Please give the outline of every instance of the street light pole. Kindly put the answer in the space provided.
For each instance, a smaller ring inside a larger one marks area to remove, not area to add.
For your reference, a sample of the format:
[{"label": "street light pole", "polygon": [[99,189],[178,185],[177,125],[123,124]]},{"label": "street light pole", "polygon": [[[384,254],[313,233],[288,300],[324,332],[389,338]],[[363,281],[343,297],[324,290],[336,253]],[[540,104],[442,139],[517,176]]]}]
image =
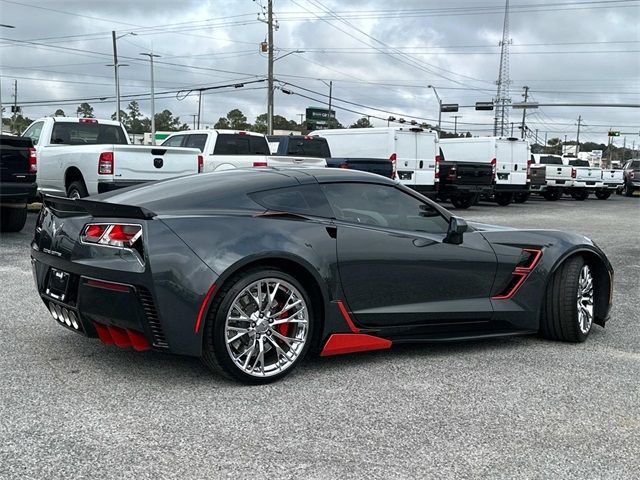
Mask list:
[{"label": "street light pole", "polygon": [[440,133],[441,129],[441,121],[442,105],[442,101],[439,96],[437,92],[435,87],[431,85],[428,85],[428,88],[432,88],[437,99],[439,108],[438,117],[438,130]]},{"label": "street light pole", "polygon": [[274,50],[273,41],[273,4],[272,0],[268,0],[268,16],[267,20],[268,30],[268,93],[267,116],[267,135],[273,135],[273,124],[274,102],[273,77]]},{"label": "street light pole", "polygon": [[457,120],[463,116],[461,115],[453,115],[452,118],[454,118],[454,134],[457,135]]},{"label": "street light pole", "polygon": [[154,57],[160,57],[160,55],[153,54],[153,52],[148,53],[139,53],[141,55],[149,57],[150,61],[150,67],[151,89],[151,144],[155,146],[155,104],[154,81],[154,72],[153,61]]},{"label": "street light pole", "polygon": [[[120,113],[121,109],[120,102],[119,70],[119,67],[117,53],[117,39],[121,38],[128,35],[137,35],[133,32],[129,32],[117,37],[116,35],[116,31],[112,31],[113,55],[113,61],[115,81],[116,93],[116,121],[120,122]],[[127,66],[123,64],[122,66]]]}]

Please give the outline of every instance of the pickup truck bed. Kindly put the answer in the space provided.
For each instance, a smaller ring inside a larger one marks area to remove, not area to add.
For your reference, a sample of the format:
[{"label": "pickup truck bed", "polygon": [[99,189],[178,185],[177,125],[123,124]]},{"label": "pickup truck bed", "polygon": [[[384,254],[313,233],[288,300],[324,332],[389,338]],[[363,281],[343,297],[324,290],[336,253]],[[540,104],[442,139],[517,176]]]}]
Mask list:
[{"label": "pickup truck bed", "polygon": [[441,161],[439,169],[439,177],[440,179],[437,196],[441,200],[450,200],[456,208],[467,208],[474,203],[479,195],[489,195],[493,192],[494,173],[494,169],[492,165],[488,163],[478,162],[467,162]]},{"label": "pickup truck bed", "polygon": [[27,203],[35,200],[37,188],[36,183],[36,166],[33,146],[30,139],[6,135],[0,135],[0,232],[15,232],[23,229],[27,216]]}]

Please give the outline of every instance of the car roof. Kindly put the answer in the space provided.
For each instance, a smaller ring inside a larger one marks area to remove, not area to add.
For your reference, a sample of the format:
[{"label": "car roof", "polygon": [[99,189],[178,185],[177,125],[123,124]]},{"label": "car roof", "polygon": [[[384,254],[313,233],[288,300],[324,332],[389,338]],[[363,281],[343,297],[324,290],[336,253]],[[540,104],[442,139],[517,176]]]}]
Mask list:
[{"label": "car roof", "polygon": [[354,182],[375,183],[389,185],[396,185],[396,181],[380,175],[362,171],[337,168],[279,168],[275,167],[270,169],[284,175],[298,179],[302,183],[306,183],[303,179],[310,177],[314,178],[319,183]]}]

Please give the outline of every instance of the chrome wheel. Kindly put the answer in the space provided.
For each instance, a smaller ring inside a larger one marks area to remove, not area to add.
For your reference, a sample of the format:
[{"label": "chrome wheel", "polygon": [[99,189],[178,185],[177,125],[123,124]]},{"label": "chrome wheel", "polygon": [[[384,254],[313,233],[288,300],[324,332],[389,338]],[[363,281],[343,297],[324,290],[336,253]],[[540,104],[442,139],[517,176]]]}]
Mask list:
[{"label": "chrome wheel", "polygon": [[577,303],[578,319],[579,327],[582,333],[587,335],[592,325],[593,319],[594,297],[594,293],[593,278],[590,269],[588,265],[584,265],[581,269],[578,282]]},{"label": "chrome wheel", "polygon": [[281,373],[293,365],[303,350],[308,338],[309,326],[309,316],[308,307],[302,293],[289,282],[276,278],[266,278],[255,281],[246,287],[236,296],[227,312],[224,332],[227,351],[236,367],[247,374],[258,377],[267,377]]},{"label": "chrome wheel", "polygon": [[80,199],[81,197],[79,190],[73,189],[69,192],[69,198],[74,199]]}]

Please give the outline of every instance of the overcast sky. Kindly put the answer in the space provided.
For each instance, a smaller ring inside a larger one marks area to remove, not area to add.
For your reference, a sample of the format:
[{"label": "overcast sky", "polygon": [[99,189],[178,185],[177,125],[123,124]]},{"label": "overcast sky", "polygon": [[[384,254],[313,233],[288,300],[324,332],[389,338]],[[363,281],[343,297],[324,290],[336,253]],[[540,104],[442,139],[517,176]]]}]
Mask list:
[{"label": "overcast sky", "polygon": [[[120,68],[122,107],[137,96],[143,113],[149,114],[149,63],[139,53],[152,51],[162,57],[155,59],[156,111],[168,109],[190,125],[197,110],[197,92],[178,100],[176,90],[253,81],[266,78],[267,57],[259,52],[259,43],[266,40],[267,26],[261,20],[268,0],[188,1],[150,1],[0,0],[0,23],[15,26],[14,30],[0,27],[0,53],[3,105],[12,102],[13,80],[18,80],[18,102],[30,118],[51,114],[59,107],[72,116],[81,100],[88,99],[98,117],[109,117],[115,110],[115,90],[113,77],[111,29],[124,36],[118,40],[119,62],[129,64]],[[434,85],[444,103],[471,105],[478,101],[490,101],[496,94],[504,11],[504,0],[412,0],[392,1],[274,0],[274,11],[279,27],[274,36],[278,56],[301,50],[275,62],[275,76],[294,96],[275,91],[275,113],[299,121],[306,107],[328,102],[328,81],[333,81],[333,105],[342,124],[348,125],[363,115],[371,115],[374,125],[387,125],[375,117],[401,117],[434,123],[437,118],[437,102],[429,85]],[[522,101],[522,86],[530,86],[530,100],[541,102],[602,103],[640,103],[640,1],[540,0],[512,0],[510,19],[510,68],[512,101]],[[608,127],[627,133],[627,143],[640,142],[640,111],[631,108],[543,107],[528,112],[527,125],[541,136],[575,138],[578,115],[584,120],[581,139],[606,143]],[[266,108],[265,82],[206,92],[203,96],[202,124],[211,125],[232,108],[240,108],[252,123]],[[492,112],[477,112],[470,108],[459,108],[458,129],[481,135],[490,135],[493,123]],[[453,130],[453,114],[442,113],[443,128]],[[510,121],[521,123],[522,111],[511,110]]]}]

